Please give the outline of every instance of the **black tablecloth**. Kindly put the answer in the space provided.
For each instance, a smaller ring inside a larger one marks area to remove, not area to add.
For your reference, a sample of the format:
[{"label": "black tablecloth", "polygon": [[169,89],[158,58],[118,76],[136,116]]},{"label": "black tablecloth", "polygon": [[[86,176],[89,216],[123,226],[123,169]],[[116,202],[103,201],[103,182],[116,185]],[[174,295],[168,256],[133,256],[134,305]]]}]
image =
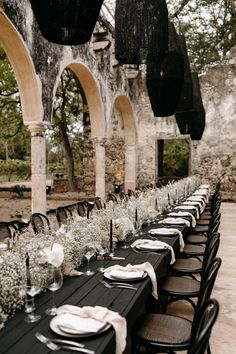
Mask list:
[{"label": "black tablecloth", "polygon": [[[145,305],[151,296],[151,282],[148,276],[145,280],[133,283],[138,287],[137,291],[116,288],[110,289],[106,288],[98,281],[104,277],[99,271],[93,276],[85,276],[66,278],[65,277],[63,287],[56,292],[56,305],[70,304],[80,306],[103,306],[119,313],[126,318],[129,332],[131,325],[140,313],[145,309]],[[45,315],[45,310],[51,306],[51,292],[46,292],[35,297],[37,312],[42,315],[42,319],[38,322],[31,324],[24,322],[25,313],[21,310],[17,311],[13,318],[9,319],[6,324],[4,329],[0,330],[0,353],[23,354],[42,354],[51,352],[47,347],[36,339],[34,334],[37,331],[49,336],[57,336],[50,330],[49,325],[52,317]],[[123,249],[119,245],[114,253],[118,256],[124,256],[125,260],[117,262],[113,261],[91,261],[91,268],[94,270],[101,266],[110,266],[116,264],[126,265],[127,264],[140,264],[147,261],[152,264],[156,272],[157,278],[164,276],[170,261],[170,252],[169,250],[155,254],[139,254],[134,252],[131,248]],[[115,331],[111,328],[107,332],[83,341],[87,348],[95,350],[97,354],[115,354]],[[157,239],[167,242],[177,251],[179,246],[178,236],[159,236]],[[150,228],[163,227],[162,225],[152,224],[144,228],[144,234],[140,237],[144,238],[148,236],[147,232]],[[188,229],[185,225],[173,226],[177,228],[185,235]],[[61,350],[61,352],[69,353],[69,350]]]}]

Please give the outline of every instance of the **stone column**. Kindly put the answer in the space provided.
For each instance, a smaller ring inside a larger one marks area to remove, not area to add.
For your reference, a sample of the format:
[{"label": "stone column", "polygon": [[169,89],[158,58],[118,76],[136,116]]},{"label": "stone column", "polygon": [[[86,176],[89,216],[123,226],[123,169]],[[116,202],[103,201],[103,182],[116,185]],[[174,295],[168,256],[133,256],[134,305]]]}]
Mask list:
[{"label": "stone column", "polygon": [[96,196],[101,198],[104,202],[105,200],[105,138],[101,138],[95,137],[93,140],[95,152],[95,176],[96,180],[95,191]]},{"label": "stone column", "polygon": [[125,191],[127,194],[128,189],[135,190],[136,186],[136,148],[135,144],[125,144]]},{"label": "stone column", "polygon": [[39,212],[46,215],[46,149],[45,132],[46,126],[42,122],[40,123],[30,124],[28,127],[31,133],[31,213]]}]

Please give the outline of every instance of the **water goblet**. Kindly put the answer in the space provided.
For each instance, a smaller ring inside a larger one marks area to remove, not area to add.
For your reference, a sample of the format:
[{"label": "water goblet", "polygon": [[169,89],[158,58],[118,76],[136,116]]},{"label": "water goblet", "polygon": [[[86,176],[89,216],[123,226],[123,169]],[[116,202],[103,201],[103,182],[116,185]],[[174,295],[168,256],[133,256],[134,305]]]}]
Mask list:
[{"label": "water goblet", "polygon": [[56,315],[55,295],[55,291],[62,287],[63,281],[63,276],[60,267],[50,266],[48,272],[48,282],[47,286],[50,291],[52,291],[52,307],[47,309],[45,312],[49,315],[52,316]]},{"label": "water goblet", "polygon": [[90,270],[90,259],[94,256],[95,252],[94,249],[90,248],[92,249],[88,249],[86,253],[85,252],[85,257],[87,261],[87,269],[85,273],[84,274],[88,276],[90,276],[94,274],[95,274],[95,272]]},{"label": "water goblet", "polygon": [[26,292],[26,296],[25,311],[27,313],[27,317],[23,320],[28,323],[33,323],[41,319],[41,315],[35,314],[35,304],[34,299],[35,295],[39,294],[42,290],[40,283],[37,283],[32,280],[31,279],[31,284],[25,287]]},{"label": "water goblet", "polygon": [[[107,250],[101,245],[99,245],[98,248],[98,256],[99,254],[102,258],[107,252]],[[98,271],[103,272],[105,268],[102,266],[98,268]]]}]

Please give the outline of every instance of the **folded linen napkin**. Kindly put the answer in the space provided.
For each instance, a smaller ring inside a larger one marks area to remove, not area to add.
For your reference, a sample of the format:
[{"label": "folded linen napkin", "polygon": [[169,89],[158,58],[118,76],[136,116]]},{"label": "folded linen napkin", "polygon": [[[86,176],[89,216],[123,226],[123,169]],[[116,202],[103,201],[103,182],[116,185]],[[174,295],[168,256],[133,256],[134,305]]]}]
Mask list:
[{"label": "folded linen napkin", "polygon": [[193,205],[179,205],[181,206],[177,206],[176,205],[175,210],[181,209],[186,210],[195,210],[196,212],[197,219],[199,219],[199,211],[198,207],[197,207]]},{"label": "folded linen napkin", "polygon": [[197,201],[186,201],[182,203],[185,205],[198,205],[200,210],[200,213],[202,213],[204,209],[204,206],[202,205],[203,204]]},{"label": "folded linen napkin", "polygon": [[64,260],[64,250],[63,246],[57,243],[53,243],[52,247],[47,247],[42,249],[41,254],[46,258],[46,262],[47,262],[55,267],[60,267],[62,264]]},{"label": "folded linen napkin", "polygon": [[72,314],[82,317],[92,318],[96,320],[100,321],[104,323],[110,323],[113,327],[115,331],[116,335],[116,354],[121,354],[125,350],[126,344],[127,328],[126,319],[119,315],[119,313],[110,310],[104,307],[99,306],[91,307],[92,306],[79,307],[71,305],[63,305],[57,309],[57,315],[65,313]]},{"label": "folded linen napkin", "polygon": [[60,318],[58,318],[57,324],[60,328],[64,329],[70,333],[78,334],[87,333],[96,333],[100,331],[106,325],[104,322],[91,318],[87,318],[83,317],[73,314],[70,313],[60,314]]},{"label": "folded linen napkin", "polygon": [[205,208],[205,201],[203,197],[201,196],[192,196],[186,199],[188,200],[185,201],[190,202],[188,201],[199,202],[203,208],[204,206]]},{"label": "folded linen napkin", "polygon": [[115,270],[115,269],[111,271],[110,270],[109,275],[112,277],[118,279],[129,279],[142,278],[144,275],[144,271],[134,271],[132,272],[120,270]]},{"label": "folded linen napkin", "polygon": [[179,217],[183,216],[187,216],[191,217],[192,221],[191,223],[193,228],[194,227],[196,226],[196,220],[192,213],[185,211],[187,212],[183,212],[179,211],[178,212],[174,212],[168,213],[168,215],[173,216],[178,216],[176,217],[181,216]]},{"label": "folded linen napkin", "polygon": [[149,229],[151,230],[147,231],[153,235],[177,235],[177,234],[179,235],[179,239],[180,251],[182,252],[185,245],[181,231],[176,228],[160,228],[156,229]]},{"label": "folded linen napkin", "polygon": [[159,298],[158,297],[157,292],[157,284],[156,275],[153,267],[149,262],[145,262],[145,263],[134,265],[129,264],[126,266],[115,265],[107,268],[103,271],[106,272],[110,272],[116,270],[122,271],[125,272],[125,271],[130,272],[136,272],[141,270],[147,273],[151,280],[152,284],[152,294],[155,299]]},{"label": "folded linen napkin", "polygon": [[170,264],[173,264],[175,261],[175,254],[172,246],[165,242],[157,240],[139,239],[140,240],[136,240],[131,246],[133,248],[137,247],[138,246],[143,249],[152,250],[165,249],[165,248],[170,250],[171,252],[171,259]]},{"label": "folded linen napkin", "polygon": [[169,217],[159,221],[158,224],[184,224],[189,227],[190,227],[190,222],[187,220],[183,218],[179,218]]}]

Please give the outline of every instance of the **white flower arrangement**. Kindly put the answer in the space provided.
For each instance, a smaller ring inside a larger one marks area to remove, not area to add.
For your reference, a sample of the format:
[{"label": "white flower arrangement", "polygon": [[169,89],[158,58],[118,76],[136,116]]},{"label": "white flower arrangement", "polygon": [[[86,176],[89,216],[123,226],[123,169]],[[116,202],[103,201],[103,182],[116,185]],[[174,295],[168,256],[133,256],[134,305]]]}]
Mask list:
[{"label": "white flower arrangement", "polygon": [[62,270],[65,275],[77,275],[76,269],[80,266],[88,247],[92,247],[96,250],[101,246],[108,249],[109,245],[109,224],[111,219],[114,220],[114,239],[123,240],[131,233],[134,233],[134,228],[136,217],[144,223],[154,219],[169,206],[169,204],[187,197],[200,185],[200,180],[196,177],[189,177],[161,188],[155,188],[147,190],[141,193],[138,198],[131,197],[128,201],[121,201],[118,204],[108,203],[107,208],[99,211],[93,210],[90,219],[82,218],[78,216],[73,219],[68,225],[63,225],[56,231],[56,223],[52,228],[53,230],[51,234],[41,234],[35,235],[31,229],[20,236],[17,242],[12,249],[2,253],[0,257],[0,330],[3,326],[7,318],[24,305],[25,298],[24,285],[26,282],[26,270],[25,261],[27,252],[30,258],[30,269],[32,274],[34,274],[34,267],[40,267],[40,275],[43,284],[46,284],[47,274],[47,267],[49,259],[45,254],[45,248],[50,250],[56,242],[63,247],[63,257]]}]

